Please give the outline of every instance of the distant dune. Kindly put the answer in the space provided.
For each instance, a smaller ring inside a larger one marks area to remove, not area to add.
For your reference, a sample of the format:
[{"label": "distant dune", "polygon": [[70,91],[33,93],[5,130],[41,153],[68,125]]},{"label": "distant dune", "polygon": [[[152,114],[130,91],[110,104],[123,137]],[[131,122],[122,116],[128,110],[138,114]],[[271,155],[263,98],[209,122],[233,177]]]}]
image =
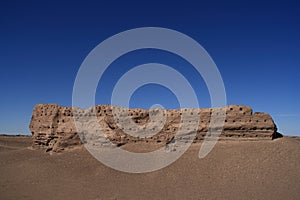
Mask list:
[{"label": "distant dune", "polygon": [[[0,199],[39,199],[62,199],[66,200],[87,199],[214,199],[300,199],[300,137],[285,137],[274,140],[250,141],[220,141],[205,159],[198,159],[199,143],[193,144],[187,152],[177,161],[165,168],[150,173],[140,174],[132,174],[116,171],[103,165],[93,157],[81,146],[70,151],[51,155],[42,151],[30,149],[32,142],[31,137],[0,136],[0,168],[1,172],[0,183]],[[134,151],[138,144],[128,144],[124,147]]]}]

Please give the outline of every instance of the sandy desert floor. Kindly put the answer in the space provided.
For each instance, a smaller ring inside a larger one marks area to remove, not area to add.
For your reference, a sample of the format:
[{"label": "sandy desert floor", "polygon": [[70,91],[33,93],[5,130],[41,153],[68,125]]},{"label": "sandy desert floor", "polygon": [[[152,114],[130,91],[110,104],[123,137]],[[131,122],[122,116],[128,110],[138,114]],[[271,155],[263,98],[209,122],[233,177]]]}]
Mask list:
[{"label": "sandy desert floor", "polygon": [[[200,144],[193,144],[187,152],[179,159],[167,167],[154,172],[142,174],[131,174],[117,171],[107,167],[95,159],[83,148],[78,148],[74,150],[58,154],[51,154],[31,149],[31,138],[20,136],[0,136],[0,199],[6,200],[11,199],[62,199],[67,200],[86,199],[90,200],[103,199],[300,199],[300,138],[285,137],[272,141],[220,141],[209,155],[202,159],[198,158]],[[127,148],[136,148],[128,146]]]}]

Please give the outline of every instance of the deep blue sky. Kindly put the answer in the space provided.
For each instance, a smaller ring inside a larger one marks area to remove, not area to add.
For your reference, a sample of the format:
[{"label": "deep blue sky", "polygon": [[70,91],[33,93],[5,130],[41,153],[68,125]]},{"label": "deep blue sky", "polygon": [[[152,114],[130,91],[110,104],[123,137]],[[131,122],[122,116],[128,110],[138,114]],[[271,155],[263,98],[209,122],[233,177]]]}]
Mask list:
[{"label": "deep blue sky", "polygon": [[[71,1],[10,1],[0,1],[0,90],[1,94],[0,103],[0,133],[16,133],[30,134],[28,127],[34,105],[38,103],[55,103],[63,105],[71,105],[73,84],[78,70],[83,60],[94,47],[107,38],[122,31],[133,28],[151,26],[170,28],[184,33],[198,41],[208,52],[214,60],[220,71],[225,85],[228,104],[241,104],[251,106],[254,110],[270,113],[273,117],[281,132],[290,135],[300,135],[300,96],[299,91],[300,81],[299,76],[300,68],[300,4],[296,1],[200,1],[176,3],[172,1],[143,1],[101,2],[83,1],[79,3]],[[96,103],[110,103],[109,92],[118,76],[135,65],[150,62],[157,62],[167,64],[176,68],[189,65],[174,55],[159,51],[137,51],[129,54],[117,60],[107,72],[106,81],[107,87],[97,89]],[[131,100],[131,106],[147,108],[156,102],[167,108],[175,108],[179,105],[174,95],[165,88],[155,85],[148,85],[136,91]],[[185,74],[198,92],[201,107],[209,107],[210,103],[205,84],[193,77],[193,71],[183,69],[181,73]]]}]

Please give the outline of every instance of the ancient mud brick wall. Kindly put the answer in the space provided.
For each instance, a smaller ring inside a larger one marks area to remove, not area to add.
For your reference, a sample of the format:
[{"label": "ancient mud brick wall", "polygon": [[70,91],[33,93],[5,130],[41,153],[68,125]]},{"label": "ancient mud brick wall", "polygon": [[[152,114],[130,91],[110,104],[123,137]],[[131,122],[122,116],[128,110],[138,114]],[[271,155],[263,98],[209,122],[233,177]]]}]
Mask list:
[{"label": "ancient mud brick wall", "polygon": [[56,150],[61,150],[66,147],[80,145],[81,141],[77,133],[73,118],[72,107],[63,107],[58,105],[52,104],[39,104],[35,106],[32,116],[30,127],[33,139],[33,147],[45,147],[47,151],[53,150],[58,149]]},{"label": "ancient mud brick wall", "polygon": [[[81,144],[80,136],[83,142],[87,139],[95,142],[95,145],[102,145],[107,143],[107,139],[117,145],[141,141],[146,142],[167,143],[171,141],[179,130],[185,135],[195,133],[194,142],[201,141],[209,132],[212,113],[216,110],[207,108],[203,109],[187,109],[171,110],[153,109],[149,110],[137,109],[127,109],[119,107],[113,107],[109,105],[98,105],[88,109],[81,109],[69,107],[65,107],[53,104],[37,104],[34,109],[30,126],[33,138],[33,146],[46,148],[47,151],[60,151],[66,148]],[[276,136],[277,130],[275,123],[269,114],[258,112],[253,114],[251,107],[243,106],[231,105],[224,108],[222,108],[226,114],[222,128],[220,139],[268,139],[270,140]],[[81,122],[89,131],[79,130],[75,125],[74,118]],[[146,131],[149,127],[151,123],[151,130],[158,132],[150,137],[145,137]],[[130,120],[138,126],[126,126],[129,122]],[[190,114],[184,120],[182,116],[185,112]],[[128,132],[134,132],[138,135],[129,135]],[[115,110],[121,117],[117,119]],[[104,132],[105,136],[98,134]],[[196,124],[195,117],[199,120]],[[91,118],[95,120],[91,122]]]}]

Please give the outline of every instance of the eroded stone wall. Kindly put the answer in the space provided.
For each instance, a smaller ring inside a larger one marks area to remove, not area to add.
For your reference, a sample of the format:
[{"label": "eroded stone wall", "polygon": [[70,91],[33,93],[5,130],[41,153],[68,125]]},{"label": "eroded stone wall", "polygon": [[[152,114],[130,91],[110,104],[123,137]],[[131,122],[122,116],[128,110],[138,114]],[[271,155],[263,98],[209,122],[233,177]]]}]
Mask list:
[{"label": "eroded stone wall", "polygon": [[[54,104],[37,104],[34,109],[30,125],[30,129],[32,133],[34,147],[40,147],[44,148],[48,151],[60,151],[64,149],[82,144],[80,137],[84,140],[88,139],[98,145],[104,145],[108,142],[107,138],[116,145],[122,145],[131,142],[142,142],[168,143],[173,139],[178,130],[184,136],[195,133],[194,142],[203,140],[209,131],[212,115],[216,109],[185,109],[173,110],[153,109],[149,110],[137,109],[127,109],[119,107],[113,107],[109,105],[100,105],[87,109],[81,109],[69,107],[65,107]],[[224,123],[222,127],[214,127],[223,130],[219,139],[272,139],[276,137],[277,131],[276,125],[270,115],[265,113],[257,112],[253,114],[251,108],[246,106],[231,105],[221,109],[227,114],[223,120]],[[146,131],[150,128],[156,134],[149,137],[145,137]],[[86,128],[82,129],[76,128],[74,118],[80,124]],[[134,136],[126,134],[130,132],[136,133]],[[137,126],[127,125],[130,121]],[[98,134],[104,132],[105,136]],[[88,134],[84,131],[88,129]]]}]

